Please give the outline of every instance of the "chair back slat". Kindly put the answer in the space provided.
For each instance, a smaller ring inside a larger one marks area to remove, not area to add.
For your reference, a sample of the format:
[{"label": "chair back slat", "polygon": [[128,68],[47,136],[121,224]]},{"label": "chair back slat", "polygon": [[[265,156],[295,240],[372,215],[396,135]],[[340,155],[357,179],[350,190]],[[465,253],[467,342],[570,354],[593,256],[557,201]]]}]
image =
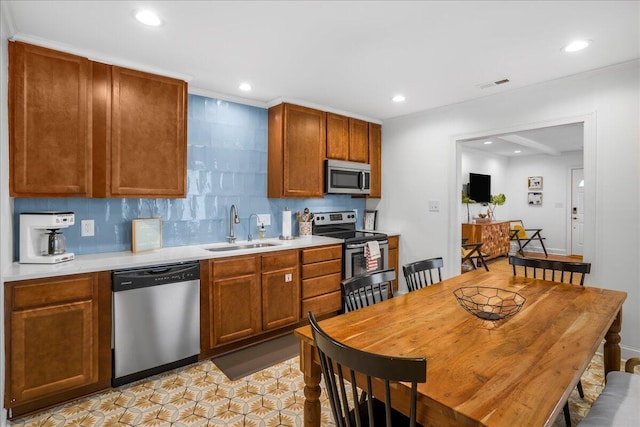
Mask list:
[{"label": "chair back slat", "polygon": [[[312,330],[313,337],[318,353],[326,390],[335,424],[339,427],[362,426],[362,420],[368,420],[368,426],[374,427],[376,422],[381,426],[384,419],[386,426],[392,426],[399,417],[407,418],[394,410],[390,391],[392,383],[405,382],[410,383],[411,387],[410,413],[407,424],[416,427],[417,385],[426,381],[427,365],[426,358],[413,358],[382,355],[363,351],[348,346],[337,341],[321,329],[313,313],[309,312],[308,317]],[[374,381],[383,383],[382,395],[376,397],[373,386]],[[363,394],[356,384],[356,377],[364,376],[365,382],[361,385]]]},{"label": "chair back slat", "polygon": [[393,291],[392,282],[396,277],[395,269],[388,269],[374,272],[344,280],[341,283],[342,296],[346,312],[353,311],[367,306],[372,305],[393,297]]},{"label": "chair back slat", "polygon": [[443,260],[440,256],[436,258],[434,258],[417,261],[403,266],[403,272],[407,285],[408,291],[411,292],[442,281],[441,270],[443,266]]},{"label": "chair back slat", "polygon": [[590,274],[591,264],[582,262],[553,261],[551,260],[514,256],[509,256],[509,262],[512,266],[514,275],[517,275],[517,266],[522,267],[524,272],[524,277],[529,277],[529,270],[533,271],[533,278],[537,278],[537,272],[541,272],[543,280],[548,280],[584,286],[585,275]]}]

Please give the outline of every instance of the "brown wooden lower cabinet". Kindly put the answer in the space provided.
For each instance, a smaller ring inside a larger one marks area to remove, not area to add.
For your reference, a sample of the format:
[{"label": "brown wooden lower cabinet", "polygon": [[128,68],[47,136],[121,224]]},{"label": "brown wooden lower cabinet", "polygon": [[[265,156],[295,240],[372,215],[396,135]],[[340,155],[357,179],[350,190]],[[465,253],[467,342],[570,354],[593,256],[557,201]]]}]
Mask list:
[{"label": "brown wooden lower cabinet", "polygon": [[388,236],[389,248],[389,260],[388,264],[389,268],[394,268],[396,272],[396,280],[391,283],[395,292],[397,292],[399,280],[398,277],[403,274],[402,270],[399,264],[399,236]]},{"label": "brown wooden lower cabinet", "polygon": [[10,282],[5,283],[6,382],[5,405],[11,418],[89,394],[110,387],[111,371],[111,282],[110,271],[39,279]]},{"label": "brown wooden lower cabinet", "polygon": [[269,331],[295,324],[300,320],[299,308],[300,294],[298,266],[298,250],[274,252],[270,254],[230,257],[201,262],[201,359],[215,354],[218,347],[255,337]]},{"label": "brown wooden lower cabinet", "polygon": [[486,254],[485,259],[491,259],[500,256],[507,256],[510,248],[510,238],[509,233],[510,225],[510,221],[489,221],[491,222],[471,224],[462,223],[462,238],[466,238],[468,243],[483,243],[481,250]]}]

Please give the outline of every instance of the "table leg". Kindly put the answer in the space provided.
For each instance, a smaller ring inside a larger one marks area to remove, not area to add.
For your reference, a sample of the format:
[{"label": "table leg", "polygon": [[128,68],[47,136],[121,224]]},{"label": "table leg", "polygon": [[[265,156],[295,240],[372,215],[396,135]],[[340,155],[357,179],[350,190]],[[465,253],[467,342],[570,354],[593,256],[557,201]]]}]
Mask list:
[{"label": "table leg", "polygon": [[619,333],[620,333],[622,324],[622,310],[621,308],[605,336],[604,353],[604,365],[605,379],[607,373],[611,371],[619,371],[620,369],[621,352],[619,344],[621,340]]},{"label": "table leg", "polygon": [[319,364],[314,359],[318,360],[315,356],[316,350],[313,346],[301,340],[300,347],[300,367],[304,375],[305,386],[304,391],[305,401],[304,405],[303,424],[306,427],[320,427],[321,407],[319,398],[321,393],[320,380],[321,382],[321,369]]}]

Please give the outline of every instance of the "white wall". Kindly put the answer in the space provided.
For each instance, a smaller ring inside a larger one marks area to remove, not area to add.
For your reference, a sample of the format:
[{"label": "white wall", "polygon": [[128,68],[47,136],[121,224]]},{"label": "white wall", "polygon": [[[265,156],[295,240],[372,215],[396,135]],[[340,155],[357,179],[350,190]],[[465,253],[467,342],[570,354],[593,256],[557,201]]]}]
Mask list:
[{"label": "white wall", "polygon": [[[571,168],[583,167],[583,151],[556,156],[543,155],[511,158],[509,165],[509,180],[507,192],[510,200],[510,219],[522,219],[526,228],[543,228],[542,234],[545,238],[545,246],[549,254],[570,255],[571,243],[568,239],[570,226]],[[543,202],[541,206],[534,206],[528,205],[528,194],[527,179],[531,176],[543,176],[543,190],[534,190],[541,192],[543,196]],[[526,246],[528,250],[542,252],[542,249],[537,242],[533,242]]]},{"label": "white wall", "polygon": [[[3,9],[0,25],[0,124],[0,165],[8,165],[8,137],[7,86],[8,62],[7,29],[8,25],[5,21],[6,14]],[[0,271],[4,271],[10,264],[13,257],[11,244],[12,240],[12,213],[13,203],[8,194],[8,168],[3,166],[0,170]],[[4,402],[5,370],[5,349],[3,344],[0,350],[0,402]],[[0,412],[0,425],[5,425],[6,420],[4,408]],[[4,307],[4,292],[0,292],[0,307]],[[0,342],[4,344],[4,326],[0,330]],[[0,284],[4,290],[4,283],[0,277]],[[2,308],[0,312],[5,313]]]},{"label": "white wall", "polygon": [[[475,173],[491,175],[491,194],[496,195],[502,193],[507,194],[507,184],[510,176],[508,168],[509,164],[509,159],[504,156],[496,156],[474,150],[467,149],[461,152],[461,176],[463,184],[469,184],[469,173]],[[508,196],[504,205],[495,208],[496,219],[504,220],[509,219],[508,208],[511,200]],[[472,219],[479,213],[486,213],[488,207],[479,203],[469,205],[469,210]],[[467,205],[462,203],[461,223],[467,222]]]},{"label": "white wall", "polygon": [[[584,152],[585,180],[594,184],[586,188],[585,260],[593,264],[589,282],[604,287],[626,291],[628,295],[624,307],[622,338],[623,354],[640,356],[640,328],[639,251],[640,221],[638,210],[640,195],[639,177],[640,61],[635,61],[446,107],[388,120],[383,123],[382,165],[383,169],[382,198],[378,203],[369,202],[369,206],[378,209],[380,229],[396,230],[401,233],[400,246],[400,264],[432,256],[444,256],[447,276],[459,274],[460,205],[461,173],[457,141],[474,137],[580,121],[585,123],[585,143]],[[440,200],[440,212],[428,212],[427,200]]]}]

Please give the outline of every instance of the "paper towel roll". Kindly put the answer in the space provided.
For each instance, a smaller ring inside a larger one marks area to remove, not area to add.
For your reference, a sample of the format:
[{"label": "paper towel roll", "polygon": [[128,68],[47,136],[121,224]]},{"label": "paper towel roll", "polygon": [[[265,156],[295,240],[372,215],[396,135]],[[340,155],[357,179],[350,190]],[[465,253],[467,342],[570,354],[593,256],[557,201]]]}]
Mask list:
[{"label": "paper towel roll", "polygon": [[286,238],[290,238],[292,231],[292,220],[291,211],[287,210],[286,210],[282,212],[282,236]]}]

